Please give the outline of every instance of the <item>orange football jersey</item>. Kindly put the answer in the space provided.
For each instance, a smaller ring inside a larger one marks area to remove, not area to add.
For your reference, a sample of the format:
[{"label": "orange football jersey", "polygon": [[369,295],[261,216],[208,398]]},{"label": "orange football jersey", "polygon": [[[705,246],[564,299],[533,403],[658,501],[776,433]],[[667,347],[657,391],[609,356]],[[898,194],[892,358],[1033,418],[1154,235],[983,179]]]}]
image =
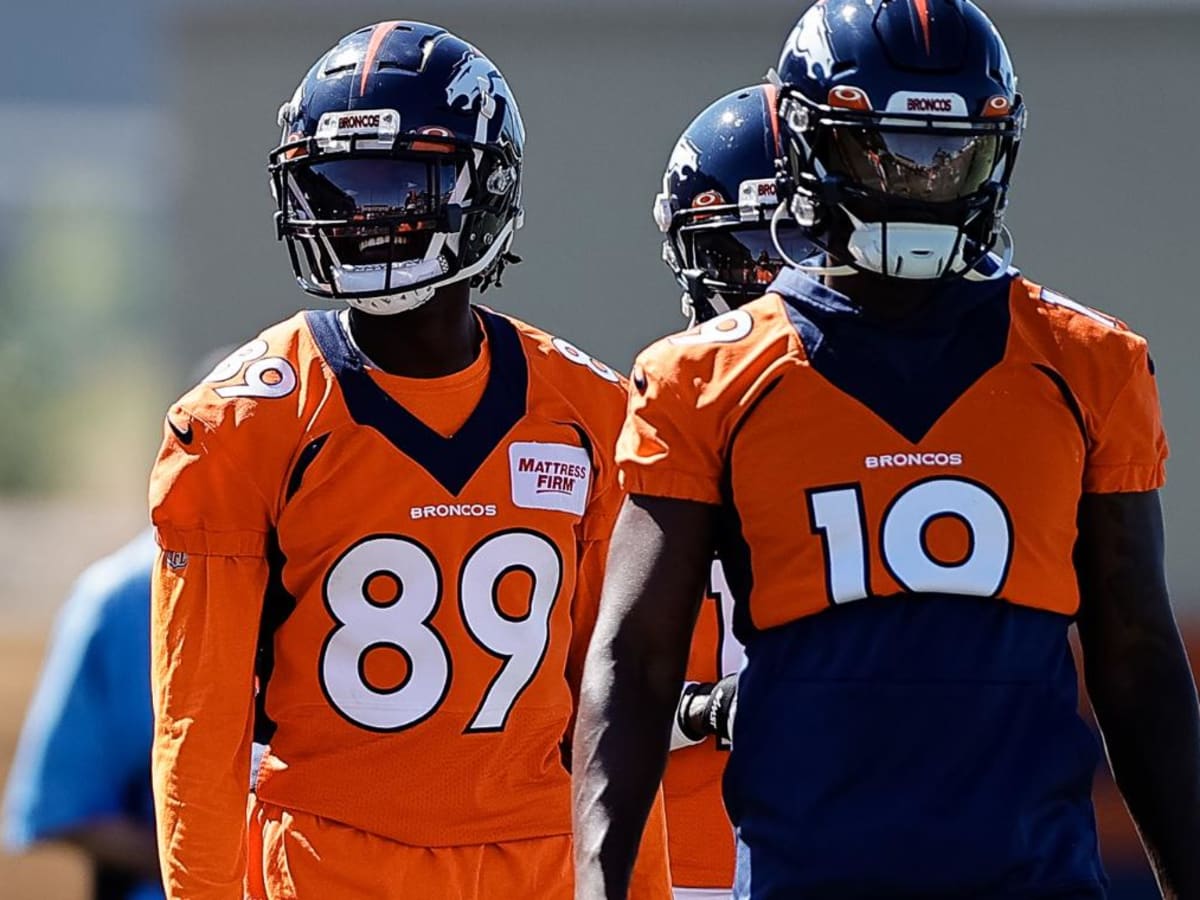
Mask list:
[{"label": "orange football jersey", "polygon": [[[729,889],[733,883],[735,852],[732,826],[726,814],[721,793],[721,783],[729,748],[726,742],[710,736],[700,743],[672,750],[662,782],[667,822],[672,883],[676,886],[709,889]],[[740,670],[744,658],[743,649],[732,634],[733,600],[720,561],[713,561],[705,598],[700,610],[693,636],[686,673],[687,680],[693,682],[715,682]]]},{"label": "orange football jersey", "polygon": [[[448,379],[415,380],[392,377],[366,365],[335,312],[307,312],[274,327],[232,355],[168,413],[166,438],[151,480],[151,511],[163,553],[156,577],[154,682],[158,730],[154,763],[161,842],[168,884],[187,897],[240,878],[245,838],[229,822],[243,818],[252,734],[271,744],[256,782],[259,800],[416,847],[478,845],[571,833],[569,775],[563,759],[585,647],[594,620],[607,543],[621,497],[611,456],[626,404],[620,376],[571,345],[504,316],[479,308],[486,339],[480,362]],[[251,700],[256,673],[260,684],[258,723]]]},{"label": "orange football jersey", "polygon": [[630,407],[616,456],[626,491],[717,506],[717,547],[735,600],[734,631],[747,648],[723,793],[738,840],[738,889],[773,896],[1032,896],[1072,886],[1083,896],[1101,896],[1103,881],[1090,794],[1098,747],[1079,715],[1068,633],[1080,602],[1073,556],[1082,494],[1153,491],[1164,483],[1167,449],[1147,343],[1119,322],[1009,273],[993,281],[942,284],[925,305],[899,321],[878,316],[797,270],[787,270],[762,298],[645,350],[632,373]]},{"label": "orange football jersey", "polygon": [[854,397],[811,365],[801,332],[805,327],[777,292],[649,348],[638,359],[628,418],[617,456],[626,491],[720,504],[734,499],[739,519],[722,553],[726,571],[740,602],[737,629],[741,637],[862,598],[916,592],[999,597],[1011,603],[1073,616],[1079,600],[1072,558],[1076,509],[1082,492],[1146,491],[1164,484],[1167,448],[1159,417],[1157,389],[1145,341],[1117,321],[1018,277],[1012,279],[1006,311],[1012,320],[994,359],[972,360],[965,385],[932,382],[945,397],[899,396],[895,409]]}]

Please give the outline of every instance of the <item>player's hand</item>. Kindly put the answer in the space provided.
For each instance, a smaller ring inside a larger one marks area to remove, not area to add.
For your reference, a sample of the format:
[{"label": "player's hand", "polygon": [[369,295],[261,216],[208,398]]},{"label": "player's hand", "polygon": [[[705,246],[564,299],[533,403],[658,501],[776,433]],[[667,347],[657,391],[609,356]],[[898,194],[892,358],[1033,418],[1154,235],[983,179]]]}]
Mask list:
[{"label": "player's hand", "polygon": [[691,740],[698,742],[711,734],[730,741],[736,712],[738,675],[728,675],[717,683],[697,683],[689,685],[684,691],[677,709],[677,721],[680,731]]}]

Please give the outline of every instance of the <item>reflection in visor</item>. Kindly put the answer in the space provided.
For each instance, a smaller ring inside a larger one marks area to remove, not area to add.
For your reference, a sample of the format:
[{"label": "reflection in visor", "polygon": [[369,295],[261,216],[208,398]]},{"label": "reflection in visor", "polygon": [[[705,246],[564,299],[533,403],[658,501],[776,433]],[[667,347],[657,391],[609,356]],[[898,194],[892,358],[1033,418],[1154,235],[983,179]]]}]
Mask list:
[{"label": "reflection in visor", "polygon": [[455,161],[359,158],[327,161],[298,166],[290,173],[290,200],[296,221],[320,221],[338,260],[345,265],[371,265],[420,259],[425,255],[458,179]]},{"label": "reflection in visor", "polygon": [[[767,227],[756,226],[742,229],[696,229],[690,234],[695,267],[706,271],[709,278],[737,290],[761,294],[787,264],[780,256]],[[784,226],[779,229],[780,242],[792,261],[801,262],[813,254],[814,246],[797,228]]]},{"label": "reflection in visor", "polygon": [[821,161],[831,173],[848,177],[860,187],[905,199],[935,203],[957,200],[974,194],[990,179],[998,161],[1000,141],[997,135],[975,135],[933,131],[928,134],[900,133],[879,129],[834,127],[830,131],[829,145]]}]

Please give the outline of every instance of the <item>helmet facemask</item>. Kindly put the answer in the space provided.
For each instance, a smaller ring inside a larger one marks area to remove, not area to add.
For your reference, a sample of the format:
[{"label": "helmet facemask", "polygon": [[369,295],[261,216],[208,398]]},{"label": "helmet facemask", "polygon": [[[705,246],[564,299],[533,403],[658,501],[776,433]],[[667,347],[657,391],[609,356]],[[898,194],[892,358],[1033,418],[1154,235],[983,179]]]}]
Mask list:
[{"label": "helmet facemask", "polygon": [[[430,300],[438,287],[488,274],[507,250],[519,221],[519,165],[494,146],[464,141],[428,128],[426,133],[391,136],[378,130],[329,139],[319,129],[315,137],[285,141],[270,156],[272,189],[279,207],[276,217],[278,236],[286,241],[295,274],[303,290],[323,298],[343,300],[368,313],[391,314],[412,309]],[[507,223],[494,238],[495,228],[474,228],[487,216]],[[486,246],[476,246],[463,236],[477,231],[486,235]]]},{"label": "helmet facemask", "polygon": [[[788,210],[805,227],[838,267],[819,270],[826,274],[869,273],[891,278],[923,280],[971,276],[1003,237],[1006,257],[1011,255],[1011,242],[1002,226],[1007,192],[1025,116],[1018,97],[1015,112],[999,97],[984,117],[846,109],[815,104],[797,90],[784,88],[781,112],[789,186]],[[861,106],[865,96],[859,91],[854,96]]]},{"label": "helmet facemask", "polygon": [[[671,267],[684,290],[683,311],[696,322],[701,322],[762,296],[788,261],[782,257],[771,232],[771,214],[774,210],[774,193],[772,189],[770,204],[744,202],[740,205],[727,204],[699,207],[676,212],[667,224],[663,248],[664,260]],[[811,252],[812,242],[796,227],[786,227],[777,235],[785,253],[804,258]],[[746,182],[753,187],[758,182]]]}]

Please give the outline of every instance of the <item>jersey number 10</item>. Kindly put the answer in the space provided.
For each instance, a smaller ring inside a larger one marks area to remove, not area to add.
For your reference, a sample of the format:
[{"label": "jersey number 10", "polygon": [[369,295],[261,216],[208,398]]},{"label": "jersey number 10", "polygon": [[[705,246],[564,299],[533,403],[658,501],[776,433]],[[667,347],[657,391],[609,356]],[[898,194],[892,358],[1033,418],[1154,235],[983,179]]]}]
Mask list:
[{"label": "jersey number 10", "polygon": [[[935,477],[908,486],[891,501],[881,519],[878,549],[884,565],[898,584],[907,592],[993,596],[999,593],[1007,577],[1012,558],[1013,540],[1010,516],[1001,502],[988,488],[963,478]],[[812,532],[822,537],[829,600],[836,605],[873,596],[870,581],[870,540],[861,484],[850,484],[807,490],[808,510]],[[941,518],[957,520],[968,536],[965,553],[957,560],[938,559],[931,551],[928,541],[929,527]]]}]

